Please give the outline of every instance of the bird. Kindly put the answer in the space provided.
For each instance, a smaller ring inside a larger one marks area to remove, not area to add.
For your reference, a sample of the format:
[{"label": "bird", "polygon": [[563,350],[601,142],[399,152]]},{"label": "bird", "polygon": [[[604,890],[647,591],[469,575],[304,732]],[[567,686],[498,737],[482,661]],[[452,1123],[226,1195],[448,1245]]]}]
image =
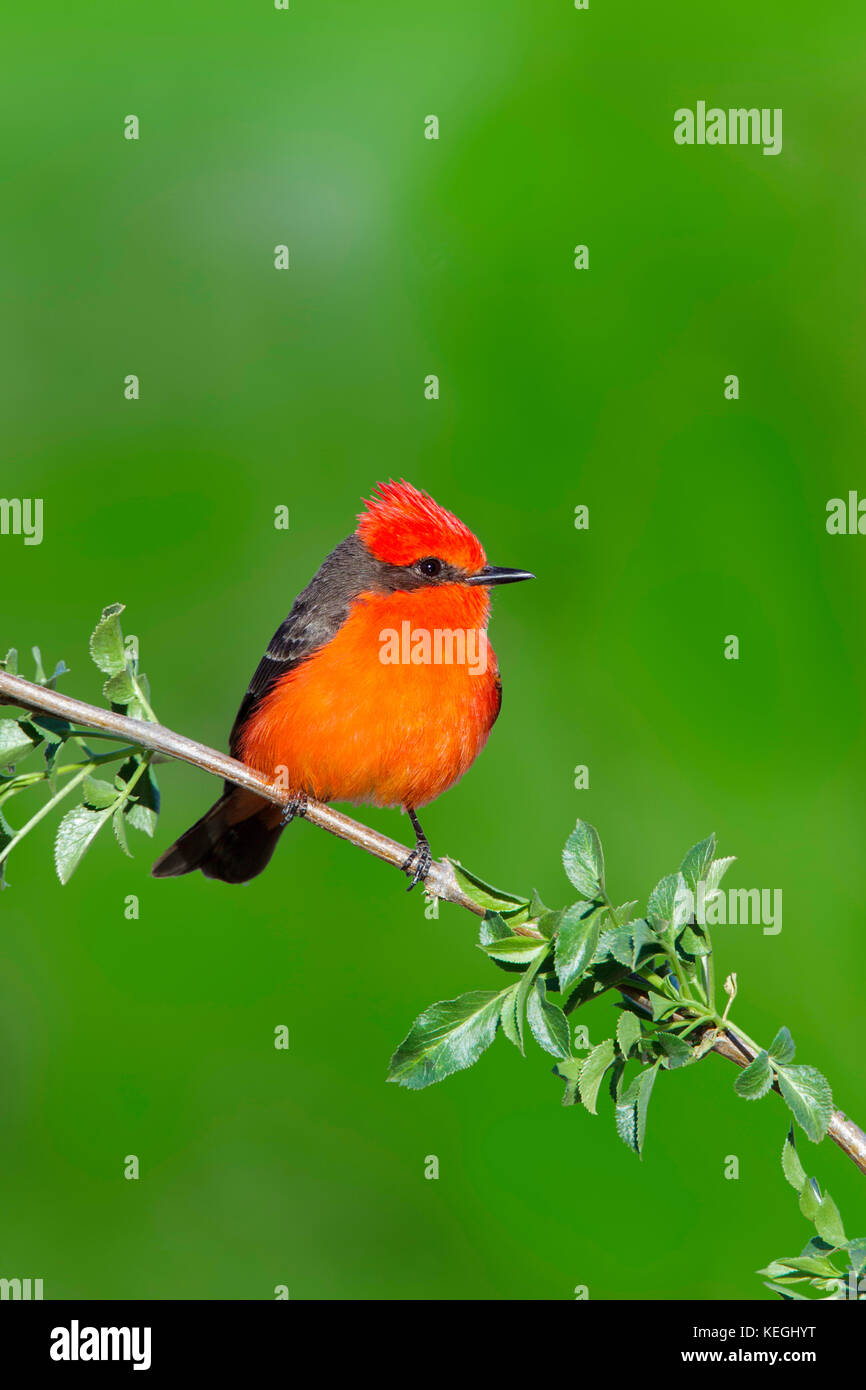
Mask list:
[{"label": "bird", "polygon": [[462,521],[408,481],[377,483],[357,520],[357,529],[328,555],[274,634],[242,700],[229,737],[230,755],[280,783],[288,793],[284,808],[226,780],[218,801],[153,864],[152,875],[162,879],[200,870],[206,877],[233,884],[248,882],[267,866],[284,828],[311,800],[403,808],[412,822],[416,843],[402,867],[411,878],[409,891],[429,873],[433,852],[416,814],[462,778],[484,746],[501,707],[501,683],[496,658],[486,636],[490,607],[489,588],[534,578],[527,570],[489,565],[481,542]]}]

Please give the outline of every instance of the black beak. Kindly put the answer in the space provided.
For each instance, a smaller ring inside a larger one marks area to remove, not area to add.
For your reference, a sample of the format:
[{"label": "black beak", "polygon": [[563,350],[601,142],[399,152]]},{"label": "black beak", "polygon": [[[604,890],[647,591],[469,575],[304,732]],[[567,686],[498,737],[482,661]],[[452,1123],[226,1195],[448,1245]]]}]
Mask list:
[{"label": "black beak", "polygon": [[468,585],[490,586],[517,582],[536,578],[533,574],[525,570],[487,565],[475,574],[469,575],[463,582]]}]

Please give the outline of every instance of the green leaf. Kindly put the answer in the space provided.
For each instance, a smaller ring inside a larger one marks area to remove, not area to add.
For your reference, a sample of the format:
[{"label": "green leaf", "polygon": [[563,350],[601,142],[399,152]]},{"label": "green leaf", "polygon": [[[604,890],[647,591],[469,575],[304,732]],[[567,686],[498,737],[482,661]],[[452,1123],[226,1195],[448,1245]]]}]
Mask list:
[{"label": "green leaf", "polygon": [[99,810],[114,806],[118,800],[118,792],[110,782],[90,777],[86,777],[83,784],[83,799],[86,805],[92,809]]},{"label": "green leaf", "polygon": [[493,1042],[499,1020],[504,991],[471,991],[455,999],[442,1001],[431,1006],[416,1019],[409,1033],[391,1058],[387,1079],[412,1089],[421,1089],[472,1065]]},{"label": "green leaf", "polygon": [[565,1090],[562,1099],[562,1105],[575,1105],[577,1098],[577,1085],[582,1064],[579,1059],[572,1057],[566,1060],[559,1060],[553,1070],[558,1075],[566,1081]]},{"label": "green leaf", "polygon": [[820,1071],[810,1066],[779,1066],[777,1072],[779,1085],[782,1095],[797,1121],[812,1142],[819,1142],[827,1132],[832,1111],[832,1095],[830,1085]]},{"label": "green leaf", "polygon": [[[0,813],[0,851],[5,850],[14,837],[15,832],[6,820],[1,810]],[[8,886],[5,876],[5,872],[9,861],[8,858],[0,862],[0,891]]]},{"label": "green leaf", "polygon": [[125,707],[138,698],[134,682],[129,672],[125,669],[110,677],[103,685],[103,695],[111,704]]},{"label": "green leaf", "polygon": [[786,1257],[772,1262],[768,1267],[757,1272],[773,1278],[783,1277],[789,1273],[800,1276],[813,1275],[822,1277],[838,1278],[841,1272],[828,1257],[800,1257]]},{"label": "green leaf", "polygon": [[707,876],[707,884],[708,890],[714,890],[718,888],[722,878],[729,868],[736,860],[736,856],[730,856],[713,860]]},{"label": "green leaf", "polygon": [[659,1064],[655,1063],[642,1069],[635,1077],[617,1102],[615,1112],[616,1127],[621,1139],[635,1152],[640,1156],[644,1145],[648,1107]]},{"label": "green leaf", "polygon": [[28,735],[17,721],[10,719],[0,719],[0,766],[10,766],[20,760],[33,750],[36,744]]},{"label": "green leaf", "polygon": [[[124,812],[128,825],[152,838],[156,829],[160,807],[160,793],[153,766],[149,764],[147,770],[139,779],[132,793],[132,798],[124,805]],[[124,763],[118,774],[117,785],[121,788],[130,781],[139,765],[139,759],[133,758]]]},{"label": "green leaf", "polygon": [[671,1034],[662,1033],[658,1037],[658,1044],[664,1054],[663,1066],[668,1070],[678,1068],[690,1064],[696,1060],[695,1052],[692,1047],[686,1040]]},{"label": "green leaf", "polygon": [[805,1184],[807,1176],[797,1153],[794,1136],[793,1125],[789,1130],[784,1143],[782,1154],[782,1166],[785,1177],[792,1187],[799,1193]]},{"label": "green leaf", "polygon": [[849,1264],[855,1275],[860,1276],[866,1265],[866,1238],[860,1238],[849,1241],[847,1245],[847,1249],[849,1257]]},{"label": "green leaf", "polygon": [[805,1181],[800,1193],[799,1204],[801,1212],[810,1222],[814,1222],[821,1205],[822,1197],[819,1186],[814,1178]]},{"label": "green leaf", "polygon": [[780,1064],[787,1064],[793,1061],[795,1054],[795,1045],[787,1027],[781,1027],[770,1046],[769,1055],[771,1060]]},{"label": "green leaf", "polygon": [[488,909],[482,920],[479,933],[479,945],[489,945],[496,941],[509,937],[511,933],[509,928],[499,913]]},{"label": "green leaf", "polygon": [[593,1048],[581,1066],[579,1076],[579,1091],[581,1100],[589,1112],[596,1115],[596,1101],[601,1082],[605,1073],[613,1060],[615,1051],[613,1039],[606,1039]]},{"label": "green leaf", "polygon": [[679,938],[679,950],[693,957],[709,956],[712,952],[712,948],[701,934],[690,926],[685,926]]},{"label": "green leaf", "polygon": [[133,856],[129,848],[126,833],[126,825],[122,807],[118,807],[114,812],[112,816],[112,823],[115,835],[119,846],[125,855],[132,858]]},{"label": "green leaf", "polygon": [[529,913],[532,918],[536,918],[541,916],[549,910],[543,902],[537,890],[533,889],[530,897],[529,906]]},{"label": "green leaf", "polygon": [[844,1246],[847,1242],[840,1214],[835,1203],[827,1192],[822,1200],[814,1218],[814,1224],[819,1235],[832,1246],[837,1247]]},{"label": "green leaf", "polygon": [[518,996],[520,985],[516,984],[506,991],[502,1000],[500,1016],[503,1031],[506,1037],[525,1056],[523,1034],[523,1008]]},{"label": "green leaf", "polygon": [[714,833],[691,848],[686,855],[681,864],[681,872],[686,883],[693,894],[697,894],[697,886],[700,881],[706,879],[711,867],[715,850],[715,835]]},{"label": "green leaf", "polygon": [[473,901],[487,909],[499,912],[504,917],[529,916],[529,904],[526,899],[495,888],[485,882],[462,865],[457,859],[449,858],[458,882],[463,892]]},{"label": "green leaf", "polygon": [[566,1059],[570,1058],[570,1036],[568,1022],[562,1009],[547,998],[545,981],[539,976],[535,980],[533,989],[528,998],[527,1005],[527,1020],[533,1035],[538,1045],[555,1057]]},{"label": "green leaf", "polygon": [[678,872],[667,876],[658,883],[649,898],[647,915],[653,927],[658,931],[670,928],[676,933],[687,923],[693,907],[692,898],[682,873]]},{"label": "green leaf", "polygon": [[618,1020],[616,1032],[617,1044],[623,1057],[627,1059],[632,1049],[640,1042],[641,1032],[640,1021],[634,1013],[628,1010],[623,1010]]},{"label": "green leaf", "polygon": [[563,862],[566,873],[579,894],[586,899],[595,899],[604,892],[604,861],[601,843],[596,829],[587,822],[578,819],[575,829],[568,838],[563,853]]},{"label": "green leaf", "polygon": [[480,949],[494,960],[512,963],[525,964],[535,959],[541,951],[546,954],[549,950],[548,940],[540,942],[536,938],[521,936],[509,936],[495,941],[488,945],[480,945]]},{"label": "green leaf", "polygon": [[807,1296],[799,1293],[789,1288],[780,1285],[776,1283],[765,1280],[765,1286],[773,1292],[780,1294],[782,1298],[788,1301],[810,1301]]},{"label": "green leaf", "polygon": [[750,1064],[742,1071],[738,1075],[734,1083],[734,1088],[737,1094],[743,1098],[750,1100],[761,1098],[769,1092],[773,1083],[773,1073],[769,1063],[768,1055],[765,1050],[761,1050]]},{"label": "green leaf", "polygon": [[56,869],[61,883],[66,884],[100,829],[106,822],[110,813],[108,810],[92,810],[82,804],[66,813],[58,827],[54,850]]},{"label": "green leaf", "polygon": [[104,609],[100,620],[93,632],[90,641],[90,653],[97,667],[107,675],[112,676],[126,670],[126,655],[119,616],[124,610],[125,604],[111,604]]},{"label": "green leaf", "polygon": [[603,919],[608,910],[606,907],[594,907],[586,903],[576,903],[566,910],[561,919],[556,939],[555,954],[555,964],[561,992],[566,993],[585,971],[594,957],[599,940]]},{"label": "green leaf", "polygon": [[9,674],[14,675],[18,675],[18,666],[17,662],[18,654],[16,649],[10,648],[7,652],[6,656],[0,663],[4,670]]}]

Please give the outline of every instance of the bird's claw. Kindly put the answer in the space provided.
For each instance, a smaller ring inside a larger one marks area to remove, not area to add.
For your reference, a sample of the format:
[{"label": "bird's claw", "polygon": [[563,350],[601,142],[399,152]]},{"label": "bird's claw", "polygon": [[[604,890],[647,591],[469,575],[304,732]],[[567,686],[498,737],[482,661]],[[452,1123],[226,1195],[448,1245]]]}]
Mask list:
[{"label": "bird's claw", "polygon": [[303,817],[305,813],[307,805],[306,797],[302,794],[297,795],[299,796],[294,797],[284,806],[282,818],[282,823],[284,827],[288,825],[297,817]]},{"label": "bird's claw", "polygon": [[406,892],[410,892],[418,882],[425,880],[432,864],[432,854],[429,845],[425,843],[415,847],[401,866],[403,872],[412,873],[412,878]]}]

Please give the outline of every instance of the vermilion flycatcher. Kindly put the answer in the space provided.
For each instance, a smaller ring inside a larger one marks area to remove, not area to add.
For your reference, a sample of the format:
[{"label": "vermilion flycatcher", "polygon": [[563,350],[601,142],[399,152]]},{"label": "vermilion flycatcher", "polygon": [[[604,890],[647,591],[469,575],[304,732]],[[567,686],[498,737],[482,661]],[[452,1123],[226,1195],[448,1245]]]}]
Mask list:
[{"label": "vermilion flycatcher", "polygon": [[217,803],[161,856],[151,870],[159,878],[201,869],[206,876],[237,884],[251,879],[267,866],[281,832],[294,814],[302,814],[305,798],[404,808],[412,820],[417,844],[403,867],[412,873],[411,887],[426,876],[431,860],[430,847],[415,813],[457,782],[482,749],[501,706],[501,686],[495,656],[486,639],[490,586],[533,578],[527,571],[489,566],[481,543],[459,519],[407,482],[379,484],[354,533],[328,556],[274,635],[250,683],[229,736],[231,755],[273,778],[279,777],[293,799],[288,812],[228,782]]}]

